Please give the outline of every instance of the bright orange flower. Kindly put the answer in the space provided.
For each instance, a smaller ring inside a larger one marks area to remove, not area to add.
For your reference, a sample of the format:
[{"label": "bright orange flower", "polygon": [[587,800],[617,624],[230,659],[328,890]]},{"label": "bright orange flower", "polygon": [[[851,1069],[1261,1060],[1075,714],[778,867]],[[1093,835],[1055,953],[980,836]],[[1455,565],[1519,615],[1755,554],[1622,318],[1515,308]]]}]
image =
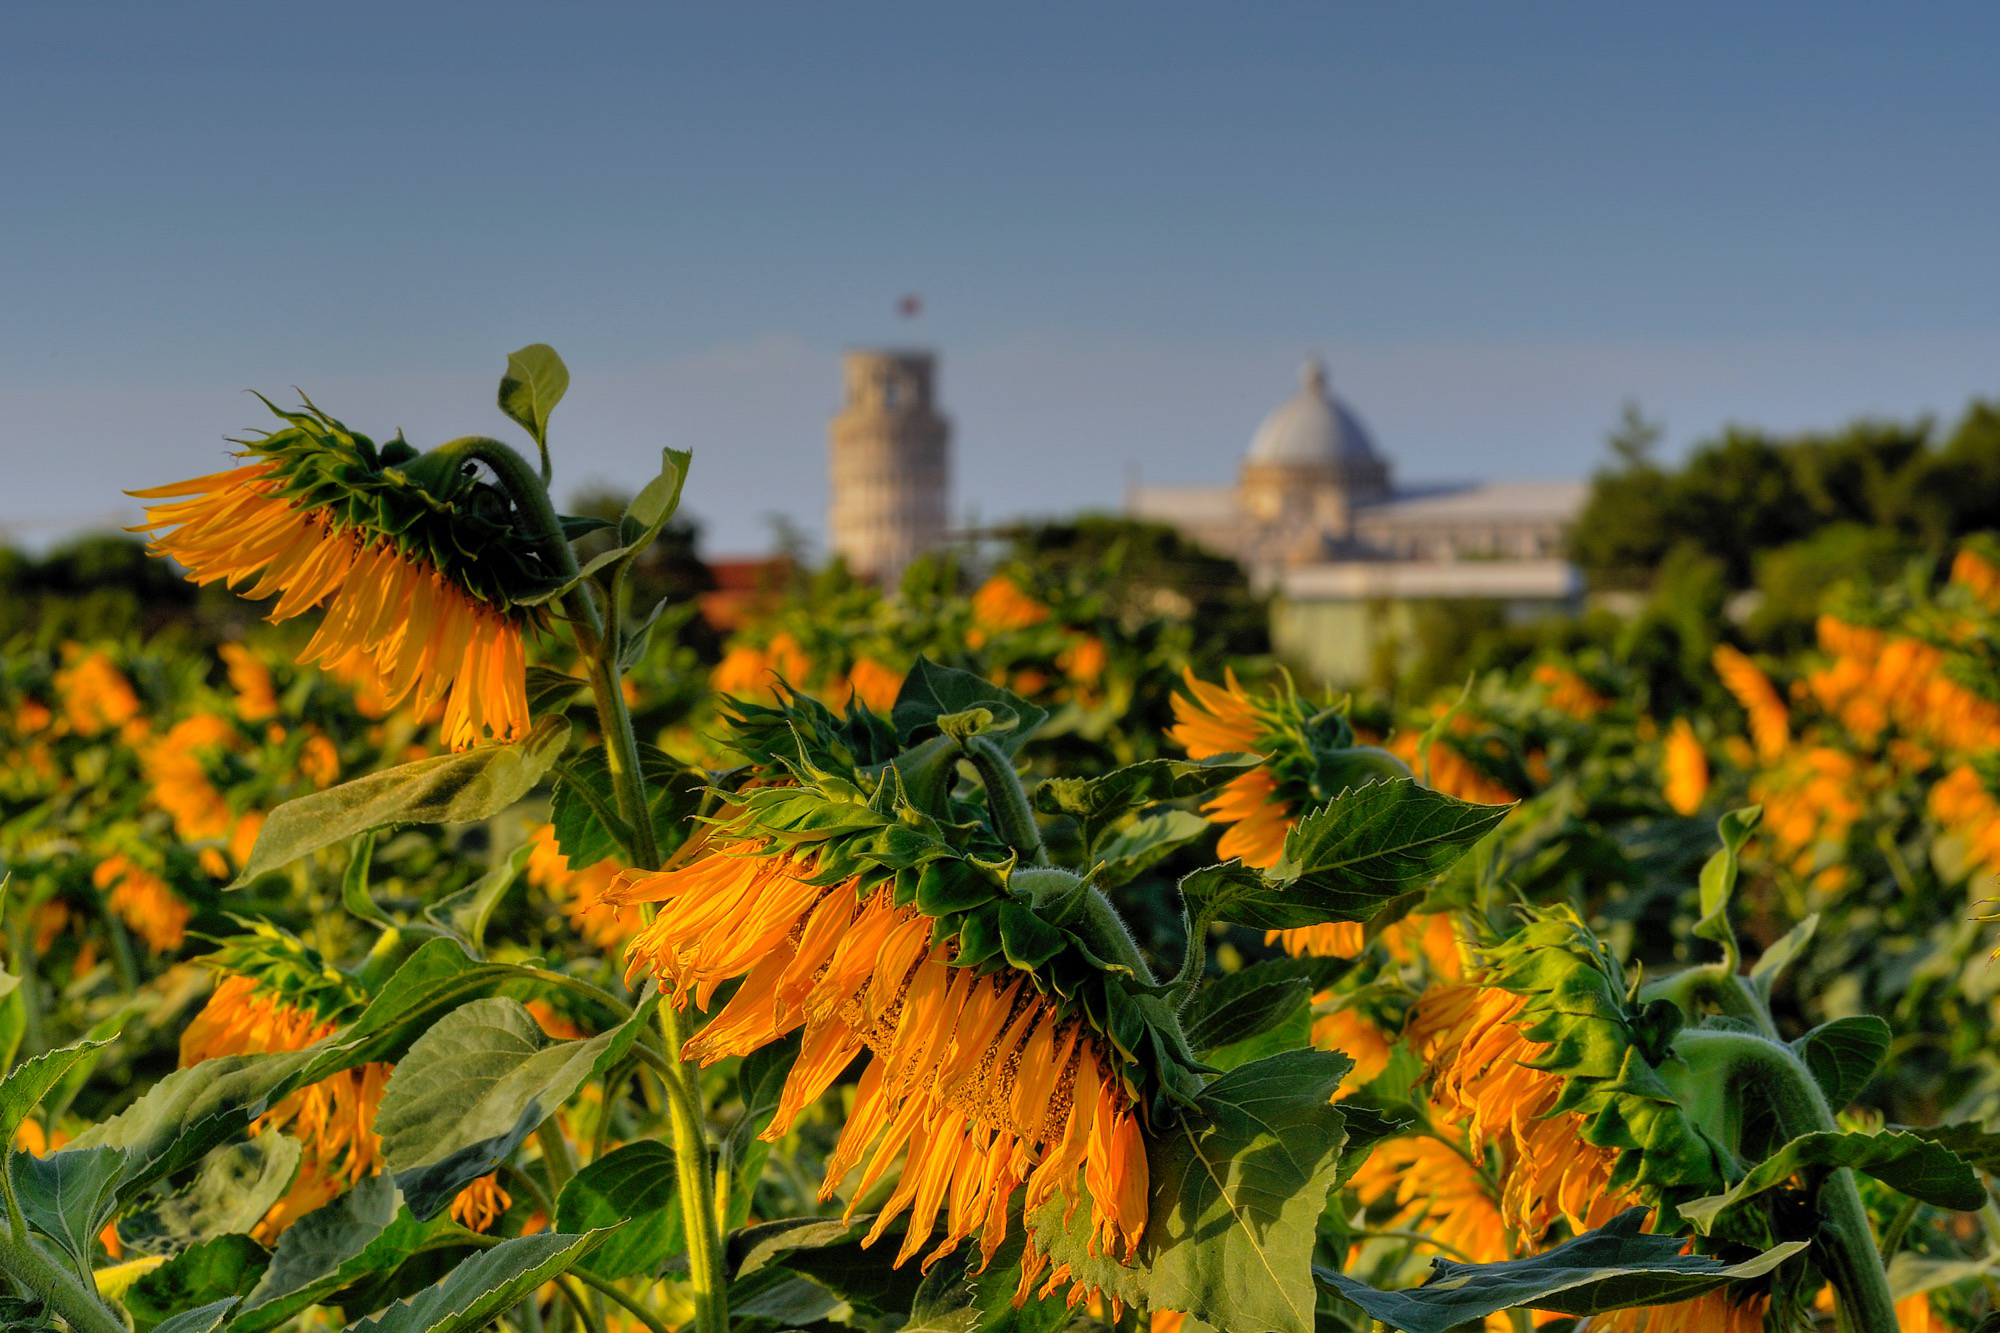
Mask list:
[{"label": "bright orange flower", "polygon": [[1745,711],[1758,758],[1765,764],[1775,763],[1790,744],[1790,725],[1787,707],[1768,677],[1743,652],[1723,643],[1714,650],[1713,663],[1725,686]]},{"label": "bright orange flower", "polygon": [[93,871],[92,882],[100,890],[109,892],[108,905],[114,914],[145,941],[151,951],[159,955],[180,948],[193,912],[160,877],[120,853],[104,858]]},{"label": "bright orange flower", "polygon": [[1611,701],[1600,694],[1575,672],[1558,664],[1545,662],[1537,666],[1532,673],[1532,681],[1547,688],[1550,706],[1576,720],[1588,721],[1610,706]]},{"label": "bright orange flower", "polygon": [[1950,573],[1950,581],[1968,588],[1987,611],[2000,611],[2000,569],[1982,554],[1968,545],[1961,549],[1954,558]]},{"label": "bright orange flower", "polygon": [[1463,1126],[1476,1152],[1496,1147],[1502,1155],[1500,1214],[1526,1241],[1538,1240],[1558,1218],[1579,1232],[1596,1228],[1637,1201],[1609,1184],[1617,1154],[1583,1140],[1581,1114],[1551,1114],[1563,1088],[1561,1077],[1532,1067],[1548,1048],[1525,1037],[1515,1023],[1524,1003],[1521,997],[1495,987],[1461,983],[1434,989],[1421,998],[1412,1014],[1406,1039],[1430,1065],[1431,1105],[1441,1120]]},{"label": "bright orange flower", "polygon": [[712,837],[674,870],[623,873],[606,896],[613,902],[661,905],[629,949],[630,972],[658,976],[676,1003],[705,1006],[725,980],[744,978],[734,996],[684,1048],[684,1057],[704,1064],[753,1051],[803,1027],[803,1045],[764,1139],[775,1141],[860,1053],[872,1052],[843,1132],[827,1163],[821,1194],[828,1199],[852,1169],[863,1168],[848,1211],[902,1158],[901,1175],[863,1243],[872,1244],[907,1213],[909,1223],[896,1265],[920,1254],[941,1223],[946,1234],[923,1260],[926,1268],[978,1231],[983,1264],[1004,1240],[1009,1204],[1023,1187],[1029,1213],[1059,1194],[1077,1202],[1087,1183],[1098,1252],[1130,1254],[1146,1224],[1147,1165],[1134,1102],[1121,1080],[1116,1053],[1087,1024],[1039,992],[1031,974],[1003,971],[986,977],[952,963],[953,944],[932,944],[933,921],[910,907],[891,907],[887,887],[861,899],[855,881],[821,885],[810,857],[770,855],[760,842],[721,845]]},{"label": "bright orange flower", "polygon": [[279,711],[274,684],[268,668],[245,644],[222,643],[217,651],[226,663],[229,682],[236,693],[236,709],[238,718],[245,723],[255,723],[275,717]]},{"label": "bright orange flower", "polygon": [[892,708],[900,692],[904,675],[864,655],[856,659],[847,677],[853,695],[877,713],[886,715]]},{"label": "bright orange flower", "polygon": [[1374,1148],[1351,1182],[1363,1204],[1372,1207],[1387,1199],[1397,1207],[1386,1227],[1423,1232],[1451,1257],[1462,1262],[1493,1263],[1514,1258],[1507,1239],[1510,1223],[1502,1214],[1491,1184],[1463,1151],[1435,1138],[1423,1136],[1387,1140]]},{"label": "bright orange flower", "polygon": [[475,1232],[484,1233],[490,1230],[512,1204],[512,1196],[498,1184],[497,1173],[490,1173],[475,1180],[460,1191],[450,1206],[450,1214],[453,1220]]},{"label": "bright orange flower", "polygon": [[1051,616],[1050,609],[1023,590],[1012,578],[997,573],[977,590],[972,599],[972,613],[975,628],[967,639],[978,647],[990,634],[1021,630],[1046,622]]},{"label": "bright orange flower", "polygon": [[[1496,781],[1463,755],[1450,739],[1441,737],[1434,741],[1425,755],[1422,746],[1422,732],[1404,729],[1391,737],[1384,747],[1404,760],[1425,784],[1435,790],[1462,800],[1484,804],[1510,804],[1518,799],[1515,793]],[[1461,718],[1461,723],[1470,726],[1471,719]]]},{"label": "bright orange flower", "polygon": [[[251,1133],[283,1132],[300,1141],[305,1153],[287,1196],[268,1213],[253,1233],[267,1244],[286,1226],[377,1168],[380,1142],[372,1126],[391,1069],[386,1064],[372,1063],[332,1075],[286,1096],[251,1126]],[[181,1063],[184,1068],[217,1056],[299,1051],[335,1031],[337,1023],[259,986],[254,978],[228,973],[181,1036]]]},{"label": "bright orange flower", "polygon": [[465,749],[488,735],[507,742],[526,734],[530,722],[525,692],[524,619],[472,594],[420,557],[407,554],[386,538],[342,525],[323,508],[297,504],[281,496],[278,460],[263,457],[252,464],[132,495],[168,502],[152,505],[140,530],[155,533],[150,550],[180,560],[192,581],[205,585],[219,580],[253,600],[278,597],[268,619],[282,622],[324,604],[326,617],[300,659],[378,688],[391,709],[407,701],[419,715],[443,699],[445,736],[454,749]]},{"label": "bright orange flower", "polygon": [[177,837],[190,843],[226,838],[235,822],[226,802],[209,779],[204,758],[237,746],[240,740],[232,722],[218,715],[204,712],[177,723],[163,735],[147,742],[140,750],[141,765],[151,786],[150,799],[172,817]]},{"label": "bright orange flower", "polygon": [[603,897],[621,868],[609,857],[579,871],[571,869],[557,842],[552,825],[541,825],[531,836],[532,848],[524,872],[529,883],[557,898],[572,929],[602,952],[611,953],[627,947],[638,925]]},{"label": "bright orange flower", "polygon": [[300,771],[316,788],[323,789],[332,785],[339,778],[340,764],[338,752],[332,741],[322,733],[316,733],[308,737],[301,750],[298,763]]},{"label": "bright orange flower", "polygon": [[1591,1333],[1763,1333],[1769,1298],[1761,1293],[1739,1297],[1727,1286],[1687,1301],[1661,1306],[1631,1308],[1593,1317],[1590,1323]]},{"label": "bright orange flower", "polygon": [[1392,1043],[1365,1015],[1350,1007],[1343,1007],[1315,1014],[1310,1031],[1310,1041],[1315,1048],[1343,1053],[1353,1060],[1353,1067],[1334,1095],[1336,1101],[1348,1097],[1381,1075],[1388,1066],[1392,1052]]},{"label": "bright orange flower", "polygon": [[1688,720],[1682,717],[1674,720],[1665,747],[1665,798],[1670,808],[1683,815],[1693,815],[1700,809],[1707,792],[1710,777],[1706,755]]},{"label": "bright orange flower", "polygon": [[[1171,698],[1176,721],[1167,734],[1195,760],[1229,753],[1260,753],[1264,748],[1265,724],[1232,670],[1227,670],[1222,688],[1200,680],[1187,668],[1182,674],[1190,697],[1178,694]],[[1276,800],[1277,780],[1262,766],[1232,780],[1202,808],[1213,822],[1230,824],[1217,849],[1222,859],[1241,858],[1246,865],[1265,867],[1277,863],[1295,815],[1291,804]]]},{"label": "bright orange flower", "polygon": [[142,705],[125,676],[102,650],[86,650],[74,643],[63,645],[64,666],[55,673],[55,686],[71,731],[81,736],[91,736],[141,720]]}]

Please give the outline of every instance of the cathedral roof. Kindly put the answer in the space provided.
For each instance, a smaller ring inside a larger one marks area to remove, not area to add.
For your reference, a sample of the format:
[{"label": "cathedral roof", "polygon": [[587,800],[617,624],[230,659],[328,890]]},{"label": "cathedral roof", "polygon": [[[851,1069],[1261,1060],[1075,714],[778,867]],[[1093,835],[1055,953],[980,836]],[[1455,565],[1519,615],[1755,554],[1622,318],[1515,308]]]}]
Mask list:
[{"label": "cathedral roof", "polygon": [[1246,460],[1252,464],[1287,466],[1337,466],[1344,462],[1375,459],[1376,452],[1367,430],[1353,413],[1329,393],[1325,365],[1316,359],[1305,364],[1300,390],[1267,417],[1252,438]]}]

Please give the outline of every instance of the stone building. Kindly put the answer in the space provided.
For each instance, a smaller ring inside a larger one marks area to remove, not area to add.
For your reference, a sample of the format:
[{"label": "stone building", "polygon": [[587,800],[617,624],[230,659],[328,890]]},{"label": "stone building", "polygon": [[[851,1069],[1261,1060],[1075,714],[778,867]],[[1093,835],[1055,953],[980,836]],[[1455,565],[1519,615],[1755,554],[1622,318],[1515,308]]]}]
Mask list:
[{"label": "stone building", "polygon": [[1268,415],[1252,437],[1234,486],[1133,486],[1126,505],[1132,515],[1170,524],[1202,544],[1240,561],[1258,588],[1274,594],[1272,637],[1279,650],[1325,680],[1352,684],[1368,675],[1412,637],[1417,607],[1426,602],[1497,601],[1507,619],[1516,620],[1574,608],[1582,597],[1582,577],[1565,559],[1566,532],[1589,492],[1581,481],[1527,481],[1397,486],[1387,461],[1356,414],[1329,391],[1325,369],[1317,360],[1306,365],[1300,390]]},{"label": "stone building", "polygon": [[828,525],[832,550],[856,573],[893,586],[911,560],[945,541],[948,507],[950,422],[934,407],[935,357],[926,351],[855,350],[845,356],[845,401],[829,424],[831,502]]}]

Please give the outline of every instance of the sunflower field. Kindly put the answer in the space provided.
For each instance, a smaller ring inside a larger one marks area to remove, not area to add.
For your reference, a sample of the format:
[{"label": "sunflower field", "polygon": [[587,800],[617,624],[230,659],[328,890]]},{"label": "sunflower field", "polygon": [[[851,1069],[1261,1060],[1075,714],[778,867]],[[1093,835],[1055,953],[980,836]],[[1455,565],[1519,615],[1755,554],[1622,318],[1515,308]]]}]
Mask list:
[{"label": "sunflower field", "polygon": [[205,1333],[282,1329],[808,1333],[1352,1333],[2000,1329],[1999,933],[1986,904],[2000,870],[2000,548],[1976,539],[1893,587],[1835,593],[1807,650],[1774,659],[1718,647],[1692,690],[1662,694],[1615,653],[1554,650],[1417,707],[1317,695],[1168,606],[1112,597],[1107,581],[1018,560],[971,579],[925,564],[892,593],[852,584],[767,599],[704,664],[675,637],[687,599],[638,597],[636,571],[701,468],[673,449],[614,518],[558,514],[548,426],[569,375],[544,345],[510,356],[498,403],[533,451],[474,435],[428,450],[363,435],[307,401],[240,443],[234,467],[134,492],[162,567],[238,598],[265,622],[214,647],[165,634],[20,633],[0,650],[0,1194],[0,1330]]}]

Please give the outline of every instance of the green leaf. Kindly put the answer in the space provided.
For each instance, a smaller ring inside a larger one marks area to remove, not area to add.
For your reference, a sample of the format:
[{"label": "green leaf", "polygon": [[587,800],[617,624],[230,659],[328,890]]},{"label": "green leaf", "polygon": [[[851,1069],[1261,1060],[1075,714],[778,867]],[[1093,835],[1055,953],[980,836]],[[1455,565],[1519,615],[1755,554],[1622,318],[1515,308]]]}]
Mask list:
[{"label": "green leaf", "polygon": [[732,1233],[725,1242],[725,1266],[733,1269],[736,1278],[748,1277],[796,1249],[809,1249],[856,1240],[866,1233],[873,1219],[871,1214],[848,1221],[824,1218],[793,1218],[758,1224]]},{"label": "green leaf", "polygon": [[1856,1169],[1915,1199],[1944,1208],[1976,1212],[1988,1198],[1977,1172],[1963,1159],[1939,1143],[1906,1132],[1890,1131],[1878,1133],[1819,1131],[1798,1136],[1749,1171],[1727,1192],[1680,1205],[1682,1215],[1704,1234],[1728,1208],[1780,1184],[1802,1170],[1813,1167]]},{"label": "green leaf", "polygon": [[[551,821],[559,847],[572,870],[582,870],[611,855],[623,855],[615,832],[626,828],[618,814],[604,746],[590,748],[564,765],[552,799]],[[706,775],[687,767],[652,745],[638,743],[640,770],[647,789],[649,815],[656,841],[664,848],[676,847],[685,836],[684,823],[697,809],[706,785]]]},{"label": "green leaf", "polygon": [[132,1208],[119,1221],[120,1242],[139,1255],[168,1255],[197,1242],[232,1233],[248,1233],[285,1194],[297,1170],[304,1149],[297,1140],[279,1133],[269,1133],[216,1148],[203,1159],[193,1181],[182,1191]]},{"label": "green leaf", "polygon": [[1110,889],[1128,883],[1169,856],[1179,847],[1205,834],[1211,826],[1201,816],[1182,810],[1169,810],[1134,821],[1097,849],[1092,858],[1095,865],[1090,878],[1101,889]]},{"label": "green leaf", "polygon": [[1245,1040],[1277,1027],[1310,1002],[1315,987],[1289,969],[1275,968],[1268,964],[1254,964],[1200,988],[1182,1019],[1189,1046],[1198,1052]]},{"label": "green leaf", "polygon": [[263,1246],[245,1234],[224,1234],[193,1245],[170,1258],[165,1264],[140,1277],[127,1292],[123,1303],[142,1333],[156,1326],[165,1327],[171,1320],[202,1311],[212,1311],[219,1317],[207,1328],[216,1328],[233,1308],[240,1293],[255,1284],[271,1258]]},{"label": "green leaf", "polygon": [[523,843],[474,883],[426,907],[425,914],[428,919],[464,939],[475,949],[483,949],[484,934],[493,912],[525,867],[533,851],[532,844]]},{"label": "green leaf", "polygon": [[569,385],[569,374],[564,363],[552,347],[537,342],[509,354],[507,369],[500,382],[498,393],[498,405],[503,413],[523,427],[546,455],[548,421],[552,410],[564,395]]},{"label": "green leaf", "polygon": [[364,1178],[353,1189],[299,1219],[283,1233],[261,1280],[247,1293],[242,1309],[230,1323],[230,1333],[259,1333],[280,1326],[311,1305],[367,1277],[389,1273],[419,1251],[428,1240],[456,1229],[447,1217],[418,1223],[401,1204],[401,1196],[389,1175],[378,1174]]},{"label": "green leaf", "polygon": [[61,1082],[69,1070],[108,1044],[108,1040],[87,1041],[46,1052],[13,1069],[0,1082],[0,1152],[12,1146],[20,1126],[49,1092]]},{"label": "green leaf", "polygon": [[127,1163],[124,1151],[107,1147],[69,1148],[42,1158],[16,1152],[7,1159],[20,1208],[29,1226],[61,1244],[81,1268],[90,1268],[94,1239],[116,1212],[118,1183]]},{"label": "green leaf", "polygon": [[75,1139],[68,1151],[103,1146],[122,1150],[128,1160],[117,1188],[120,1200],[130,1199],[151,1183],[195,1164],[216,1147],[244,1135],[250,1123],[292,1090],[348,1064],[329,1040],[301,1051],[264,1055],[218,1057],[169,1074],[120,1114],[93,1126]]},{"label": "green leaf", "polygon": [[1896,1126],[1899,1130],[1941,1145],[1955,1153],[1977,1169],[1988,1173],[2000,1172],[2000,1133],[1978,1122],[1966,1121],[1931,1127]]},{"label": "green leaf", "polygon": [[213,1333],[224,1325],[236,1303],[235,1297],[225,1297],[173,1316],[154,1327],[153,1333]]},{"label": "green leaf", "polygon": [[1011,757],[1047,717],[1046,711],[970,672],[942,666],[921,656],[906,677],[891,713],[891,721],[905,747],[912,746],[939,733],[938,718],[983,707],[993,715],[993,722],[984,732],[1003,752]]},{"label": "green leaf", "polygon": [[581,1169],[568,1181],[557,1200],[556,1229],[571,1233],[618,1227],[591,1255],[584,1265],[599,1276],[616,1279],[651,1274],[668,1255],[678,1252],[682,1243],[675,1158],[672,1148],[657,1141],[643,1140],[615,1149]]},{"label": "green leaf", "polygon": [[543,1284],[572,1266],[602,1237],[601,1231],[583,1235],[544,1233],[507,1240],[464,1261],[438,1283],[372,1317],[350,1325],[351,1333],[474,1333]]},{"label": "green leaf", "polygon": [[426,941],[400,965],[355,1021],[335,1035],[339,1052],[313,1071],[318,1077],[342,1067],[374,1061],[394,1061],[407,1046],[445,1014],[469,1000],[489,994],[504,981],[534,975],[530,969],[482,961],[472,956],[461,942],[446,937]]},{"label": "green leaf", "polygon": [[1051,779],[1040,784],[1033,793],[1036,807],[1047,815],[1070,815],[1083,827],[1085,847],[1093,845],[1096,832],[1128,812],[1150,804],[1202,795],[1251,770],[1261,762],[1257,756],[1231,754],[1193,760],[1159,758],[1128,765],[1096,777]]},{"label": "green leaf", "polygon": [[1345,792],[1300,820],[1287,837],[1283,858],[1268,872],[1260,872],[1233,861],[1195,871],[1180,882],[1181,893],[1197,919],[1224,920],[1255,928],[1286,929],[1337,921],[1369,921],[1386,905],[1447,869],[1512,808],[1463,802],[1405,779],[1376,781]]},{"label": "green leaf", "polygon": [[505,809],[527,794],[563,751],[571,726],[564,716],[544,716],[522,742],[481,746],[464,752],[430,758],[376,773],[281,804],[272,812],[260,830],[248,863],[229,888],[238,890],[269,871],[370,829],[413,823],[463,823],[481,821]]},{"label": "green leaf", "polygon": [[426,1220],[441,1211],[465,1185],[497,1168],[559,1106],[630,1047],[650,1006],[645,1006],[621,1027],[588,1039],[551,1043],[528,1011],[515,1000],[497,997],[472,1001],[450,1012],[414,1042],[387,1084],[375,1122],[385,1156],[414,1216]]},{"label": "green leaf", "polygon": [[636,555],[650,545],[677,510],[692,458],[692,452],[663,448],[661,469],[658,475],[646,484],[628,504],[620,524],[620,537],[629,553]]},{"label": "green leaf", "polygon": [[588,689],[588,683],[584,679],[540,665],[530,665],[526,671],[526,696],[532,714],[559,705],[566,708],[580,694]]},{"label": "green leaf", "polygon": [[10,1071],[26,1030],[26,1019],[24,999],[19,989],[20,979],[0,968],[0,1075]]},{"label": "green leaf", "polygon": [[342,878],[342,899],[344,908],[356,918],[384,928],[393,928],[395,923],[374,901],[368,890],[375,838],[372,828],[357,839]]},{"label": "green leaf", "polygon": [[1042,1250],[1106,1294],[1143,1308],[1179,1310],[1220,1329],[1312,1333],[1315,1297],[1311,1266],[1317,1224],[1339,1166],[1344,1138],[1343,1113],[1329,1102],[1352,1063],[1342,1055],[1308,1049],[1290,1051],[1241,1066],[1212,1081],[1198,1096],[1198,1113],[1185,1114],[1147,1142],[1152,1199],[1138,1267],[1090,1253],[1088,1207],[1079,1207],[1066,1222],[1066,1202],[1054,1198],[1029,1220]]},{"label": "green leaf", "polygon": [[1728,907],[1738,876],[1741,849],[1760,818],[1762,807],[1750,806],[1725,813],[1717,823],[1723,846],[1706,863],[1700,875],[1700,900],[1701,916],[1693,930],[1697,937],[1722,943],[1733,952],[1735,945],[1734,935],[1728,921]]},{"label": "green leaf", "polygon": [[1806,1247],[1806,1242],[1789,1242],[1743,1263],[1728,1265],[1708,1256],[1680,1254],[1684,1237],[1647,1235],[1639,1230],[1649,1210],[1635,1207],[1618,1215],[1603,1227],[1529,1258],[1489,1264],[1463,1264],[1443,1259],[1433,1260],[1433,1275],[1425,1285],[1405,1291],[1384,1292],[1343,1274],[1314,1270],[1319,1280],[1378,1320],[1403,1333],[1444,1333],[1502,1310],[1528,1307],[1581,1316],[1636,1306],[1666,1304],[1688,1300],[1731,1282],[1760,1277]]},{"label": "green leaf", "polygon": [[1872,1015],[1857,1015],[1831,1021],[1811,1030],[1792,1045],[1809,1069],[1833,1110],[1842,1110],[1856,1100],[1887,1055],[1893,1036],[1889,1023]]},{"label": "green leaf", "polygon": [[1820,918],[1816,912],[1805,917],[1764,953],[1750,971],[1750,979],[1760,998],[1768,1001],[1776,984],[1794,961],[1801,956],[1815,934]]}]

